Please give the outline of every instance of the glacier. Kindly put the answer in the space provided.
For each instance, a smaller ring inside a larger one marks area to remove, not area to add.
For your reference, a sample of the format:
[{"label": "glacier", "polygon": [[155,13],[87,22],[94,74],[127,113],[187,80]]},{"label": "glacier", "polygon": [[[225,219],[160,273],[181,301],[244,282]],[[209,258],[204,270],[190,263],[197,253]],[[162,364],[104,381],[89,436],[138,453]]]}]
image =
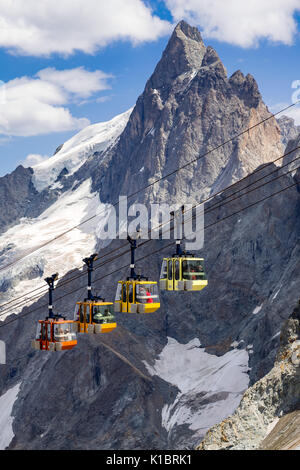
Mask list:
[{"label": "glacier", "polygon": [[68,171],[68,175],[74,174],[94,152],[99,152],[104,151],[111,145],[112,145],[123,131],[127,123],[133,108],[132,108],[123,113],[106,122],[101,122],[88,126],[64,143],[60,150],[52,157],[38,164],[33,166],[34,173],[33,180],[34,185],[39,192],[50,186],[54,185],[57,178],[64,168]]},{"label": "glacier", "polygon": [[21,383],[17,383],[14,387],[10,388],[7,392],[0,397],[0,427],[1,431],[0,436],[0,450],[4,450],[10,443],[14,436],[12,427],[13,421],[12,412],[13,406],[17,398],[20,388]]},{"label": "glacier", "polygon": [[155,375],[176,386],[179,390],[174,402],[162,408],[162,425],[169,433],[177,426],[188,424],[190,429],[198,435],[204,435],[207,430],[217,422],[221,421],[234,412],[249,384],[248,365],[249,355],[245,349],[234,349],[219,357],[205,352],[205,348],[200,348],[200,340],[196,338],[183,345],[173,338],[168,337],[168,342],[152,366],[143,361],[149,373]]}]

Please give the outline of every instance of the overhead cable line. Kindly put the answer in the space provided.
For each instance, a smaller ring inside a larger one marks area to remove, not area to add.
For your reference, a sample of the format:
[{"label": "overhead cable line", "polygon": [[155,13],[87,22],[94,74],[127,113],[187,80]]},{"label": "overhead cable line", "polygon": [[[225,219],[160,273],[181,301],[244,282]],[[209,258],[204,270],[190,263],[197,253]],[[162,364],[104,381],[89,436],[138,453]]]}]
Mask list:
[{"label": "overhead cable line", "polygon": [[[225,141],[195,158],[186,163],[180,167],[165,175],[159,178],[127,196],[128,199],[132,197],[137,195],[142,192],[182,170],[186,168],[190,165],[196,162],[222,147],[254,129],[264,123],[273,118],[277,115],[287,110],[300,103],[300,99],[294,103],[269,116],[261,121],[240,132],[229,139]],[[84,224],[90,221],[104,213],[104,209],[99,212],[93,215],[74,226],[61,233],[49,240],[40,245],[29,253],[24,256],[17,258],[4,266],[0,267],[0,271],[6,270],[8,268],[34,253],[78,228]],[[114,202],[116,203],[111,204],[112,208],[118,205],[119,201]]]},{"label": "overhead cable line", "polygon": [[[269,183],[278,179],[296,170],[295,168],[278,176],[264,183],[263,184],[233,198],[233,196],[239,193],[249,187],[279,171],[283,168],[300,159],[300,155],[282,166],[277,168],[271,172],[264,175],[260,178],[250,183],[246,186],[229,195],[222,201],[213,205],[206,210],[205,213],[206,214],[231,202],[264,186]],[[42,295],[47,292],[47,289],[28,299],[24,299],[24,295],[10,301],[0,306],[2,308],[20,299],[23,299],[17,304],[9,307],[0,313],[0,317],[14,309],[15,309],[37,299]],[[128,253],[130,250],[126,249],[124,252],[116,256],[98,264],[95,268],[95,270]],[[85,275],[85,273],[80,273],[74,277],[67,279],[60,284],[57,288],[61,288],[79,278]],[[226,191],[247,178],[252,175],[247,175],[242,179],[230,185],[214,195],[214,197],[218,194]],[[274,160],[274,162],[289,155],[293,152],[300,148],[299,146]],[[191,209],[184,211],[184,214],[192,210],[196,207],[203,204],[212,198],[211,196],[204,201],[199,202]],[[121,249],[124,245],[119,247],[104,255],[105,257],[112,253]],[[165,221],[153,230],[156,230],[169,223]],[[257,172],[266,168],[269,164],[269,163],[257,169]],[[151,239],[142,242],[141,246],[151,241]],[[42,287],[24,294],[29,295]],[[153,229],[150,229],[147,234],[149,234]],[[186,222],[192,219],[185,219]]]},{"label": "overhead cable line", "polygon": [[[204,227],[205,230],[212,227],[221,222],[242,212],[247,209],[251,208],[260,203],[265,201],[274,196],[280,194],[289,189],[298,185],[298,181],[279,190],[271,194],[266,196],[259,200],[244,207],[239,210],[220,219]],[[13,322],[23,318],[28,315],[34,313],[42,308],[47,307],[48,303],[38,307],[14,318],[0,326],[0,328],[4,327]],[[137,262],[141,261],[166,249],[174,245],[173,242],[157,250],[151,252],[138,259]],[[129,264],[124,265],[124,266],[104,275],[99,278],[95,279],[95,283],[105,278],[123,270],[123,269],[128,268]],[[67,296],[73,294],[84,287],[80,287],[57,298],[56,301],[61,300]]]},{"label": "overhead cable line", "polygon": [[[265,164],[239,180],[231,184],[206,198],[195,205],[196,208],[199,205],[204,204],[211,200],[220,194],[225,193],[230,189],[239,184],[243,181],[250,178],[255,174],[265,169],[269,166],[284,158],[288,156],[300,148],[300,146],[298,146],[293,149],[272,161]],[[275,169],[274,171],[263,176],[257,180],[250,183],[246,186],[237,190],[235,193],[233,193],[226,197],[218,207],[225,203],[226,199],[231,197],[272,174],[299,159],[297,156],[296,158],[284,165]],[[46,292],[44,285],[42,285],[26,293],[5,303],[0,305],[0,311],[5,307],[10,304],[15,302],[20,299],[24,300],[24,296],[30,295],[34,292],[43,290],[33,298],[37,298],[45,292]],[[114,249],[102,255],[99,267],[103,265],[102,259],[107,256],[119,250],[127,245],[127,243],[121,246]],[[85,274],[81,272],[74,277],[66,280],[58,286],[58,288],[62,287],[70,282],[79,278]],[[161,224],[153,229],[152,228],[148,230],[148,234],[150,234],[152,230],[158,230],[169,222],[166,222]],[[213,205],[208,209],[210,210],[216,205]],[[76,269],[80,269],[84,266],[81,266]],[[27,302],[28,303],[32,298],[29,298]],[[185,213],[189,211],[192,209],[188,209]],[[127,249],[126,253],[130,251]],[[110,263],[110,260],[106,261]]]}]

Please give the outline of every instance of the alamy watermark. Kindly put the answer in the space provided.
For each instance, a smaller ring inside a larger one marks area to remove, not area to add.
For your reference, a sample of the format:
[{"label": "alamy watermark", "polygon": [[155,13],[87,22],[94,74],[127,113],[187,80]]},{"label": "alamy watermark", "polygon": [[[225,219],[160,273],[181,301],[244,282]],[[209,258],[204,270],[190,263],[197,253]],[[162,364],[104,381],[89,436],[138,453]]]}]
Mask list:
[{"label": "alamy watermark", "polygon": [[129,206],[127,196],[120,196],[117,207],[107,204],[105,208],[105,213],[97,227],[97,235],[101,240],[126,239],[128,234],[133,239],[138,231],[140,239],[160,239],[164,240],[173,239],[185,239],[186,250],[198,250],[202,249],[204,242],[204,204],[187,204],[183,205],[177,204],[170,205],[165,203],[160,204],[156,203],[151,203],[148,207],[144,204],[138,203],[134,203]]}]

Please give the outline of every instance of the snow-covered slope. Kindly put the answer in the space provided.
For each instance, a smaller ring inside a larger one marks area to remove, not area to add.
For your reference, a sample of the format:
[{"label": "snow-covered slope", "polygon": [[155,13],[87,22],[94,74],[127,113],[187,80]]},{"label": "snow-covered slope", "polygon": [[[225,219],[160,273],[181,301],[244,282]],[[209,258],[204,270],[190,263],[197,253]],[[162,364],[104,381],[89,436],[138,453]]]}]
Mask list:
[{"label": "snow-covered slope", "polygon": [[[0,272],[0,280],[1,304],[43,285],[42,278],[57,271],[62,276],[72,269],[82,265],[82,258],[92,252],[97,240],[96,232],[100,230],[98,217],[93,218],[90,222],[82,225],[42,248],[39,247],[82,222],[92,216],[101,212],[101,220],[104,224],[105,216],[103,212],[105,205],[100,202],[98,193],[91,190],[92,182],[91,178],[81,181],[75,181],[70,189],[62,192],[52,205],[45,210],[37,217],[24,217],[15,225],[0,235],[0,264],[4,266],[19,258],[23,259],[7,269]],[[55,181],[62,170],[66,168],[69,175],[74,174],[86,160],[96,152],[102,151],[114,144],[126,125],[132,110],[117,116],[110,121],[89,126],[67,141],[54,156],[34,167],[33,183],[39,192],[48,187],[50,192],[53,188],[61,189]],[[4,320],[6,316],[2,309],[0,320]],[[22,308],[15,307],[13,313],[18,313]],[[37,299],[33,299],[28,304],[32,303]],[[33,251],[35,252],[27,257]]]},{"label": "snow-covered slope", "polygon": [[247,388],[249,383],[248,368],[248,362],[249,356],[247,351],[235,349],[219,357],[205,352],[205,348],[201,348],[199,339],[195,338],[186,344],[181,344],[172,338],[168,338],[168,343],[160,354],[153,367],[145,363],[147,369],[151,375],[157,375],[166,381],[178,387],[179,392],[174,402],[170,405],[164,405],[162,412],[162,424],[169,434],[176,431],[176,427],[187,424],[190,430],[194,431],[194,441],[200,440],[210,426],[218,420],[222,420],[232,413],[238,405],[244,392]]},{"label": "snow-covered slope", "polygon": [[10,443],[14,436],[12,425],[13,422],[12,411],[13,406],[17,398],[18,393],[20,389],[20,383],[19,383],[10,389],[4,394],[0,398],[0,427],[1,431],[0,436],[0,450],[4,450]]},{"label": "snow-covered slope", "polygon": [[[11,286],[2,296],[2,301],[8,301],[38,287],[42,284],[41,278],[54,272],[59,272],[60,276],[72,269],[82,265],[82,257],[94,249],[96,241],[96,232],[97,217],[90,222],[71,231],[29,256],[25,256],[40,246],[102,210],[99,198],[97,193],[91,193],[91,179],[85,181],[77,188],[66,192],[48,209],[35,219],[22,219],[20,223],[10,229],[0,237],[0,252],[4,252],[1,259],[4,265],[15,259],[23,257],[25,258],[6,270],[0,272],[0,287],[5,284]],[[15,308],[13,313],[17,313],[19,309]],[[6,315],[2,315],[1,320],[5,319]],[[9,251],[4,251],[9,246]]]},{"label": "snow-covered slope", "polygon": [[102,122],[88,126],[63,144],[62,148],[51,158],[38,164],[33,167],[34,173],[33,182],[37,190],[41,191],[54,183],[63,169],[67,170],[69,175],[74,174],[92,153],[106,150],[111,145],[114,143],[124,129],[127,123],[132,110],[132,108],[124,113],[118,115],[108,122]]}]

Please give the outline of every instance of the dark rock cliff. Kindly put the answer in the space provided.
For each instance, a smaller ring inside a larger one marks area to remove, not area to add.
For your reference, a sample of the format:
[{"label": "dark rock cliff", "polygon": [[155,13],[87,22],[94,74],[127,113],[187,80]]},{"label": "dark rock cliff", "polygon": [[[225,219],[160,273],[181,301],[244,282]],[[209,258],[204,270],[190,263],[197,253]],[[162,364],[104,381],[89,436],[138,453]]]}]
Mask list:
[{"label": "dark rock cliff", "polygon": [[33,198],[36,196],[37,192],[34,187],[31,180],[33,171],[29,168],[25,169],[20,164],[13,173],[0,178],[0,231],[17,222],[20,218],[25,216],[29,208]]}]

